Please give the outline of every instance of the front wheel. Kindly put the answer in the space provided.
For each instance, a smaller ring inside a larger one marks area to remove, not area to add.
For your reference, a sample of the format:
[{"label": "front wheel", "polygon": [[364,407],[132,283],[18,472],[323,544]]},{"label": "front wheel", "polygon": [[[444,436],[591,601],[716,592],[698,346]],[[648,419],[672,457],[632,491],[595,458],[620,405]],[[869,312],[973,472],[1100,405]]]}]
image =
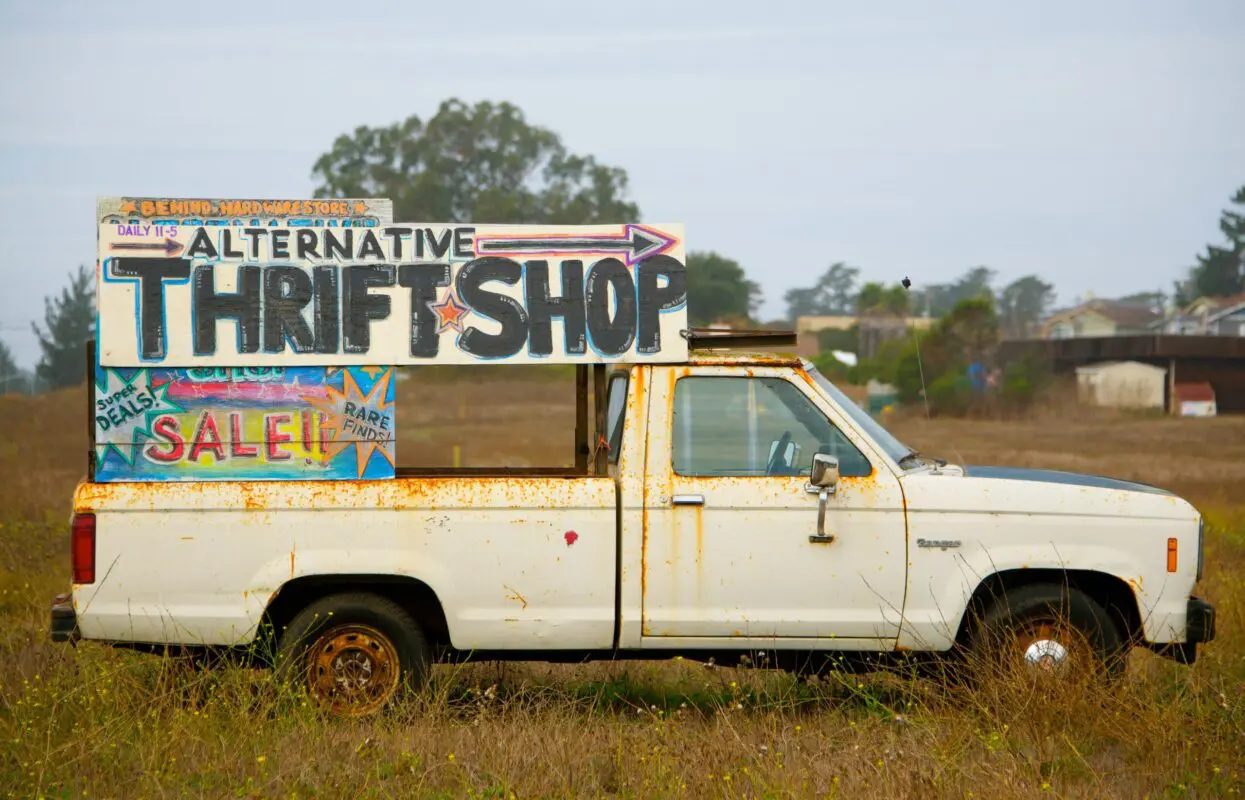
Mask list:
[{"label": "front wheel", "polygon": [[973,673],[998,671],[999,675],[1052,676],[1063,678],[1079,677],[1083,679],[1106,678],[1110,683],[1121,677],[1126,667],[1127,644],[1116,622],[1102,605],[1078,589],[1056,584],[1033,584],[1009,590],[987,609],[970,634],[968,648]]},{"label": "front wheel", "polygon": [[392,706],[409,689],[422,687],[428,677],[430,657],[429,649],[420,627],[406,610],[391,600],[368,593],[344,593],[326,597],[311,603],[296,616],[282,635],[278,646],[276,672],[278,680],[285,685],[302,689],[323,709],[340,716],[357,717],[370,715]]}]

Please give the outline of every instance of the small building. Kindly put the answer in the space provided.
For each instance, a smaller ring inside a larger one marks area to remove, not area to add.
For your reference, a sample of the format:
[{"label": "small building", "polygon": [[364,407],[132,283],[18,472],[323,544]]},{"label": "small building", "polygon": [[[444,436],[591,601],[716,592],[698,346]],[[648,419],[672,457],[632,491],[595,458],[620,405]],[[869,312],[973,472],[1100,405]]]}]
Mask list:
[{"label": "small building", "polygon": [[1153,409],[1163,410],[1165,406],[1165,368],[1136,361],[1108,361],[1076,367],[1078,401],[1092,405],[1122,408]]},{"label": "small building", "polygon": [[1043,322],[1039,334],[1040,338],[1055,339],[1129,335],[1147,333],[1152,325],[1162,317],[1160,310],[1147,306],[1104,299],[1094,299],[1080,305],[1054,313]]},{"label": "small building", "polygon": [[1177,400],[1179,416],[1216,416],[1216,403],[1214,389],[1209,382],[1176,383],[1175,391]]}]

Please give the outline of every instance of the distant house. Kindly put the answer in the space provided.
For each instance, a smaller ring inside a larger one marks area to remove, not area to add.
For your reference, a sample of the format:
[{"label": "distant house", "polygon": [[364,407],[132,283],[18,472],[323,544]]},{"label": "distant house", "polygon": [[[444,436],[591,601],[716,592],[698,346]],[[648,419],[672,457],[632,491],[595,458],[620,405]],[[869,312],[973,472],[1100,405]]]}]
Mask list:
[{"label": "distant house", "polygon": [[1179,335],[1245,336],[1245,292],[1227,297],[1201,297],[1153,324],[1151,330],[1155,333]]},{"label": "distant house", "polygon": [[1039,337],[1047,339],[1112,336],[1152,333],[1151,326],[1162,318],[1161,312],[1151,307],[1105,299],[1094,299],[1080,305],[1054,313],[1044,321],[1039,331]]}]

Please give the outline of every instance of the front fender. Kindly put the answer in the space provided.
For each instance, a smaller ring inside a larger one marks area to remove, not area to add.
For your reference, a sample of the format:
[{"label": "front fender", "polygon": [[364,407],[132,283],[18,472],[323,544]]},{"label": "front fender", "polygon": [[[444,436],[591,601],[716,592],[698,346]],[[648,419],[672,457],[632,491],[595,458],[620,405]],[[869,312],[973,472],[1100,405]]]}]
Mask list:
[{"label": "front fender", "polygon": [[1162,633],[1162,624],[1153,615],[1147,616],[1143,610],[1157,603],[1156,593],[1145,586],[1144,570],[1136,557],[1108,546],[1091,544],[1019,543],[988,545],[982,542],[962,542],[958,548],[921,547],[914,539],[911,558],[912,564],[903,627],[899,641],[901,647],[925,650],[946,650],[953,645],[972,597],[985,582],[999,574],[1033,572],[1037,581],[1040,571],[1072,571],[1101,574],[1120,580],[1128,586],[1139,611],[1145,636],[1151,640]]},{"label": "front fender", "polygon": [[[1196,578],[1199,516],[1195,508],[1179,497],[1156,490],[1131,489],[1131,484],[1060,473],[1058,481],[1040,472],[1015,471],[994,476],[912,475],[903,480],[909,523],[909,573],[900,646],[944,650],[951,646],[972,594],[989,576],[1006,571],[1036,569],[1098,573],[1115,577],[1129,587],[1137,606],[1143,638],[1152,643],[1183,641],[1188,598]],[[1174,539],[1177,546],[1177,568],[1168,571],[1168,543]]]}]

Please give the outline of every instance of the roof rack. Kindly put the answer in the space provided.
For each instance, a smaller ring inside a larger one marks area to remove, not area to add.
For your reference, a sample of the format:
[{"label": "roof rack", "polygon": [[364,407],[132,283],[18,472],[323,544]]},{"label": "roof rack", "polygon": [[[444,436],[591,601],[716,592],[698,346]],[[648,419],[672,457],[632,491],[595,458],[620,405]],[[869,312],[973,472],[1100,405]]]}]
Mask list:
[{"label": "roof rack", "polygon": [[745,348],[794,346],[798,343],[796,331],[760,329],[748,330],[701,328],[692,328],[684,333],[691,349],[718,348]]}]

